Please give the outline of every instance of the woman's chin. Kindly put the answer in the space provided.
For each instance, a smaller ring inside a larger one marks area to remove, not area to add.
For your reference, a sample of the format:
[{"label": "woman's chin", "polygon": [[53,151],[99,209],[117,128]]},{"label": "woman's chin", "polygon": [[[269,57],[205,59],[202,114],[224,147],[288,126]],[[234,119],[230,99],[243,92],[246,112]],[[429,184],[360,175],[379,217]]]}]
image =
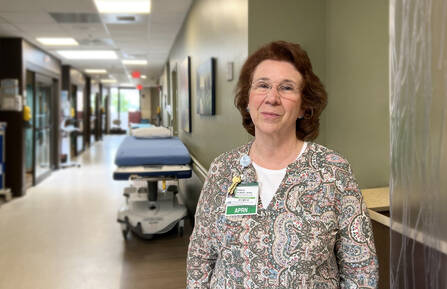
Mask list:
[{"label": "woman's chin", "polygon": [[277,124],[264,124],[256,128],[256,132],[260,133],[258,134],[269,135],[274,135],[278,134],[281,130],[281,126]]}]

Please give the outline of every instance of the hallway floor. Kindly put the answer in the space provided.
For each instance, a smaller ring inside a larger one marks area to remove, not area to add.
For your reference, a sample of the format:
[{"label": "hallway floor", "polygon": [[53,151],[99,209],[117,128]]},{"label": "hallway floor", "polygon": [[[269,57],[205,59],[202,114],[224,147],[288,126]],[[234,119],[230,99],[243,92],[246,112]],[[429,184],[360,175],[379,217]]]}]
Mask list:
[{"label": "hallway floor", "polygon": [[114,155],[123,136],[105,136],[103,141],[97,142],[78,158],[82,168],[63,169],[53,172],[51,176],[36,186],[28,190],[26,196],[11,201],[0,206],[0,289],[86,289],[90,289],[185,288],[185,274],[187,246],[190,232],[190,224],[186,221],[186,234],[182,237],[172,234],[157,237],[151,240],[143,240],[133,236],[124,242],[119,225],[116,221],[117,211],[124,201],[122,190],[127,185],[126,181],[114,182],[112,178]]}]

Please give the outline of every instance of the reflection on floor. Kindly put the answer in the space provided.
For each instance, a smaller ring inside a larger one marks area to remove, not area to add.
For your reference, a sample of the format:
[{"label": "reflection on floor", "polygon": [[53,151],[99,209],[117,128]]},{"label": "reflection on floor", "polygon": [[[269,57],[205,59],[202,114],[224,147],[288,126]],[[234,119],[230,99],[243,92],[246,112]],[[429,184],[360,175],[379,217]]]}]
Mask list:
[{"label": "reflection on floor", "polygon": [[[143,240],[133,235],[127,242],[125,247],[123,260],[124,260],[121,283],[121,288],[131,289],[162,288],[185,288],[186,276],[185,277],[186,259],[186,252],[189,238],[184,237],[182,238],[178,237],[176,231],[163,236],[157,237],[151,240]],[[189,222],[185,222],[186,235],[190,236],[191,228]]]},{"label": "reflection on floor", "polygon": [[82,168],[70,168],[57,171],[38,185],[28,190],[26,196],[0,206],[0,288],[46,288],[78,289],[89,288],[95,289],[172,288],[185,288],[185,272],[187,247],[191,226],[187,221],[185,237],[178,237],[174,234],[169,234],[146,241],[132,236],[125,242],[122,237],[120,227],[116,220],[117,211],[123,202],[122,190],[128,183],[112,181],[113,161],[117,148],[123,136],[105,136],[103,141],[96,143],[76,160],[82,164]]},{"label": "reflection on floor", "polygon": [[26,188],[30,188],[32,185],[33,179],[32,181],[33,175],[32,177],[32,172],[27,172],[25,175],[25,184]]}]

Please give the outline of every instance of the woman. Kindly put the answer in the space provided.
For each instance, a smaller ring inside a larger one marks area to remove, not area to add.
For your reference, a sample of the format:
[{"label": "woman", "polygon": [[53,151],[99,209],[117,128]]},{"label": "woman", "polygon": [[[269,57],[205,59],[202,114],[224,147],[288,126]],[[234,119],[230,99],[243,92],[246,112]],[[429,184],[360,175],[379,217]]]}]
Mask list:
[{"label": "woman", "polygon": [[242,116],[244,128],[255,137],[252,142],[216,158],[212,163],[197,206],[195,227],[190,240],[187,264],[187,288],[376,288],[378,280],[378,268],[370,221],[359,189],[348,162],[336,152],[310,141],[318,137],[319,117],[327,101],[326,91],[318,78],[313,72],[310,61],[305,51],[297,44],[279,41],[268,44],[261,48],[248,58],[242,68],[235,98],[235,103]]}]

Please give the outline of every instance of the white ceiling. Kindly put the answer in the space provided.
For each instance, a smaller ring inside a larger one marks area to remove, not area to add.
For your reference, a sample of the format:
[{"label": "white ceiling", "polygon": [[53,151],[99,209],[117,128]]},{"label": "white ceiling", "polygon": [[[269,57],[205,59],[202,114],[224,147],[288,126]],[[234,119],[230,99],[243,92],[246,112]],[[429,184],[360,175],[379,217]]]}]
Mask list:
[{"label": "white ceiling", "polygon": [[[69,64],[81,70],[89,68],[100,68],[107,69],[108,73],[120,83],[127,83],[142,84],[146,86],[154,85],[161,74],[165,63],[176,36],[191,5],[192,0],[151,0],[151,13],[147,15],[99,15],[93,0],[0,0],[0,37],[5,36],[22,37],[41,48],[51,53],[61,60],[63,64]],[[115,50],[121,59],[145,59],[149,62],[147,66],[124,66],[120,60],[96,60],[82,61],[66,60],[54,51],[60,49],[74,50],[72,49],[88,50],[93,49],[98,50],[111,49]],[[36,37],[73,37],[79,42],[80,46],[63,48],[59,47],[55,48],[42,45],[36,41]],[[49,13],[88,13],[90,14],[74,15],[74,19],[82,19],[93,20],[99,16],[99,23],[71,20],[70,23],[57,22]],[[140,79],[136,80],[131,78],[130,74],[134,69],[148,76],[146,80]],[[116,16],[135,16],[135,21],[118,21]]]}]

